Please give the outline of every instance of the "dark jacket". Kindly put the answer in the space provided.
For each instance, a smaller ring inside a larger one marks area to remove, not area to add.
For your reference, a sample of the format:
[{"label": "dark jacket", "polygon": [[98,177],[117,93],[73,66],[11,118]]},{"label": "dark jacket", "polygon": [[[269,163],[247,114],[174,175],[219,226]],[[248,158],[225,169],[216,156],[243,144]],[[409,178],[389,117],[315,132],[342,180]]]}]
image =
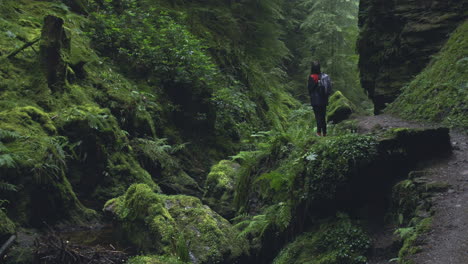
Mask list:
[{"label": "dark jacket", "polygon": [[[312,106],[321,106],[328,105],[328,100],[330,93],[331,95],[332,87],[330,77],[326,74],[323,73],[319,75],[313,74],[315,75],[309,75],[308,84],[308,89]],[[324,94],[319,93],[318,84],[319,79],[320,81],[321,79],[323,83],[326,88],[327,92],[328,93]]]}]

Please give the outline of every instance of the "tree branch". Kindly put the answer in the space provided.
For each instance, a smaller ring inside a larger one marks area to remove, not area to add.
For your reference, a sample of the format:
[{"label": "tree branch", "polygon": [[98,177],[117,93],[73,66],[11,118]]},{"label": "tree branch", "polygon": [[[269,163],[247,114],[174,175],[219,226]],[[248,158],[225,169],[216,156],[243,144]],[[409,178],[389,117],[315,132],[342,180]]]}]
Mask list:
[{"label": "tree branch", "polygon": [[33,45],[39,41],[40,39],[41,38],[37,38],[32,41],[25,43],[23,46],[9,54],[8,56],[7,54],[7,58],[9,59],[15,56],[22,51],[27,48]]}]

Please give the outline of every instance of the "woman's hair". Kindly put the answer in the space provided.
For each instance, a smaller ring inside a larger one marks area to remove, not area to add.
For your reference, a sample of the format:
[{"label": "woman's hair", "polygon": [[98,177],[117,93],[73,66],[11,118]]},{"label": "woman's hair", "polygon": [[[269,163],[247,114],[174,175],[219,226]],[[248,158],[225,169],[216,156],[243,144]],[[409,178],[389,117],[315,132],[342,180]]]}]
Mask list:
[{"label": "woman's hair", "polygon": [[320,62],[318,61],[313,61],[311,65],[311,74],[320,74],[321,72]]}]

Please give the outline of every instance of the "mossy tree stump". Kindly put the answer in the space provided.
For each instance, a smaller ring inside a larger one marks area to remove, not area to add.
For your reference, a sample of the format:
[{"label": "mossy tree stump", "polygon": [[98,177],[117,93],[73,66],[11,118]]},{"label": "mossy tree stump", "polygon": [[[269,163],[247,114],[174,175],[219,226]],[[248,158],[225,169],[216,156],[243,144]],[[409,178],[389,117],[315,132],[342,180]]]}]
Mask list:
[{"label": "mossy tree stump", "polygon": [[69,35],[65,30],[63,26],[65,20],[55,16],[49,15],[44,18],[44,25],[42,29],[40,49],[40,59],[45,72],[49,88],[53,91],[58,91],[63,87],[66,81],[67,73],[67,58],[70,52],[71,40]]}]

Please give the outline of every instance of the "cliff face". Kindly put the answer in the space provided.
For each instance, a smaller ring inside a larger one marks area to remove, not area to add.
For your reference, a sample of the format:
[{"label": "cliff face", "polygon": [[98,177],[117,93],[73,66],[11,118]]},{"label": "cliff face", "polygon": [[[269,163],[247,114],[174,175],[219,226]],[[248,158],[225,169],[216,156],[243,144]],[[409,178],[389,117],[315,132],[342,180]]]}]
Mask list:
[{"label": "cliff face", "polygon": [[380,112],[386,104],[392,102],[400,94],[401,88],[411,81],[428,63],[433,55],[439,51],[448,38],[449,34],[463,21],[468,17],[468,0],[360,0],[359,24],[361,31],[358,46],[360,57],[359,67],[360,67],[362,85],[374,103],[376,113]]}]

